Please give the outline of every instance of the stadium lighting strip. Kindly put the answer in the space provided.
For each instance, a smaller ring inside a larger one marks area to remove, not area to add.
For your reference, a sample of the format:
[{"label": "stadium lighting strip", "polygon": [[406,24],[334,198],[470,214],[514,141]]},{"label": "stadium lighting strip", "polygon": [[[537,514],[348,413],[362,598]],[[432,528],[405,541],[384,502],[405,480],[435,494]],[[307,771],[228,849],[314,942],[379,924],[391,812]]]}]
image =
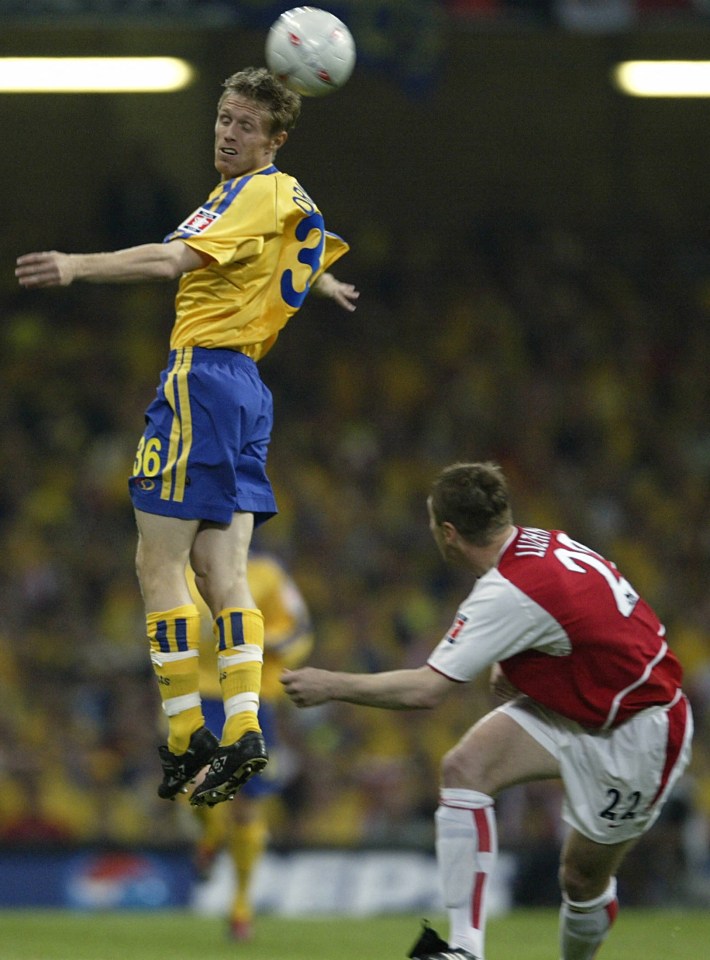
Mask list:
[{"label": "stadium lighting strip", "polygon": [[612,75],[613,82],[623,93],[637,97],[691,98],[710,97],[710,61],[700,60],[664,60],[660,61],[629,61],[618,64],[613,70]]},{"label": "stadium lighting strip", "polygon": [[0,57],[0,93],[153,93],[178,91],[188,86],[195,78],[195,70],[186,60],[170,57]]}]

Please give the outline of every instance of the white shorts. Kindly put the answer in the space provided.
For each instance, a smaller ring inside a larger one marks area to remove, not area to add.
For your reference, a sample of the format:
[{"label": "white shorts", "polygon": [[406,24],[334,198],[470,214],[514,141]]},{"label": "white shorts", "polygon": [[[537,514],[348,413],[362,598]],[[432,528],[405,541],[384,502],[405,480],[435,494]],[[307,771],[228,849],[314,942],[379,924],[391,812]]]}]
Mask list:
[{"label": "white shorts", "polygon": [[657,818],[671,789],[690,761],[693,724],[690,707],[685,697],[681,695],[671,707],[655,707],[644,711],[616,728],[606,731],[591,731],[522,695],[496,709],[512,718],[558,761],[565,794],[562,812],[563,820],[583,835],[598,843],[612,844],[638,837],[648,830]]}]

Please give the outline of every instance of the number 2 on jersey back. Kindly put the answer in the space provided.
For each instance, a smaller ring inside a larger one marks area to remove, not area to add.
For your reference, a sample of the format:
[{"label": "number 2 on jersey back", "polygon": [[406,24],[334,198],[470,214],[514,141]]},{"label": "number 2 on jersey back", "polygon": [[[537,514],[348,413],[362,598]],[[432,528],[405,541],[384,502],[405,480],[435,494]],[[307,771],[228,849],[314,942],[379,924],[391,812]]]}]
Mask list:
[{"label": "number 2 on jersey back", "polygon": [[555,557],[570,571],[585,574],[591,569],[599,573],[607,583],[611,591],[617,607],[622,616],[627,617],[631,616],[639,599],[639,595],[625,578],[620,575],[609,563],[588,548],[563,534],[557,539],[568,546],[553,550]]}]

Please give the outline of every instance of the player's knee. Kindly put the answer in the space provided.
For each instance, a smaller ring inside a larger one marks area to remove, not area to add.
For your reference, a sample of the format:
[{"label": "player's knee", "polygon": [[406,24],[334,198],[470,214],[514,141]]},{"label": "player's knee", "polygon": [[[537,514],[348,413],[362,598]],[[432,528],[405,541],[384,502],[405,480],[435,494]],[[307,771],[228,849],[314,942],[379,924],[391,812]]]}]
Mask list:
[{"label": "player's knee", "polygon": [[596,871],[587,870],[579,863],[570,860],[563,860],[560,866],[559,875],[559,882],[562,891],[569,900],[578,903],[585,903],[599,897],[608,886],[611,878],[607,873],[601,875]]},{"label": "player's knee", "polygon": [[488,786],[476,758],[468,755],[461,745],[457,744],[445,754],[441,762],[441,775],[443,787],[464,788],[488,793]]},{"label": "player's knee", "polygon": [[579,874],[565,862],[561,862],[558,874],[559,884],[562,893],[570,899],[574,901],[580,901],[586,899],[584,896],[580,896],[580,891],[584,885],[580,883]]}]

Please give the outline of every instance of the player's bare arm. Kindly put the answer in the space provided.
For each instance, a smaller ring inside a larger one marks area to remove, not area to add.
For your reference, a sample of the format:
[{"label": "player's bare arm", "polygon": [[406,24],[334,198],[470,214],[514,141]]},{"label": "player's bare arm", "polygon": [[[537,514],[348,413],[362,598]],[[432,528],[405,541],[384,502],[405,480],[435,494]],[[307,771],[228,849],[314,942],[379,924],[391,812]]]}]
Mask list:
[{"label": "player's bare arm", "polygon": [[331,272],[326,272],[321,275],[313,286],[313,291],[319,295],[324,297],[333,299],[341,307],[350,312],[356,311],[356,302],[359,297],[359,293],[353,284],[337,280]]},{"label": "player's bare arm", "polygon": [[69,254],[57,251],[35,252],[18,257],[15,274],[20,284],[26,288],[66,286],[76,281],[103,283],[125,283],[155,280],[174,280],[182,274],[206,265],[210,259],[193,249],[181,240],[173,240],[166,244],[158,243],[145,244],[112,252]]},{"label": "player's bare arm", "polygon": [[294,703],[300,707],[314,706],[332,700],[389,709],[430,709],[437,706],[454,687],[455,683],[427,666],[416,669],[405,669],[372,674],[361,674],[329,671],[308,667],[293,671],[285,670],[280,678],[285,691]]}]

